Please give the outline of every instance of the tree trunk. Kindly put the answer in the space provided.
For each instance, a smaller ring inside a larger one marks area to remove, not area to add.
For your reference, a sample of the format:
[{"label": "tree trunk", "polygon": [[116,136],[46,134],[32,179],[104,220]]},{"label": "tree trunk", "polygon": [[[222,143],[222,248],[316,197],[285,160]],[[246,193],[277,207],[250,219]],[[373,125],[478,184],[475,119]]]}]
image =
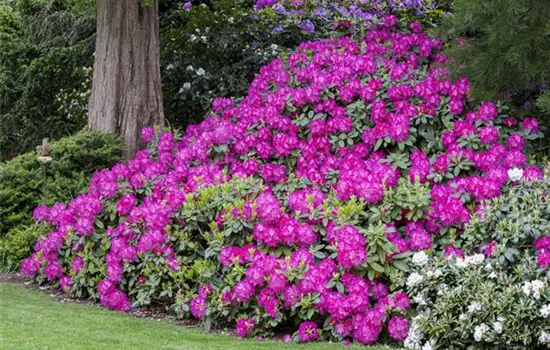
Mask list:
[{"label": "tree trunk", "polygon": [[142,145],[140,139],[140,132],[143,127],[156,125],[163,126],[164,122],[159,59],[159,41],[158,0],[152,0],[152,5],[146,6],[141,5],[139,0],[98,0],[96,46],[92,87],[89,108],[88,128],[92,131],[100,131],[117,134],[125,139],[125,153],[128,158],[132,157]]}]

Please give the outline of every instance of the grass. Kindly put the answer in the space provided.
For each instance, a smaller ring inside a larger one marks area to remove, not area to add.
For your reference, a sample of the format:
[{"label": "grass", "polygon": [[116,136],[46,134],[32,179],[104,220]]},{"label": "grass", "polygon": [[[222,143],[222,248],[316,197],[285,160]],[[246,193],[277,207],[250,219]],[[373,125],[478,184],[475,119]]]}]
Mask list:
[{"label": "grass", "polygon": [[103,349],[130,350],[145,349],[181,349],[196,350],[219,349],[234,350],[238,349],[255,350],[275,349],[280,350],[292,349],[315,350],[341,350],[353,348],[367,350],[381,350],[390,348],[384,347],[345,346],[340,344],[321,343],[301,344],[289,344],[238,339],[230,336],[206,333],[200,330],[186,328],[165,322],[134,318],[128,315],[90,306],[61,303],[39,291],[29,289],[22,285],[4,283],[0,285],[0,348],[5,349]]}]

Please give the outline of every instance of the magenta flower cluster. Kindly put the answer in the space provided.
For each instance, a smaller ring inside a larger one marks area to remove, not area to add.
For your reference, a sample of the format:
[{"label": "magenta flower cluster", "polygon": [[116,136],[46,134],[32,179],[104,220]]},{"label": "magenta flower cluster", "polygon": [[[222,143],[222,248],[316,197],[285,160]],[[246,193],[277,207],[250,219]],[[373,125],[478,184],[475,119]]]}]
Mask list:
[{"label": "magenta flower cluster", "polygon": [[550,236],[543,236],[535,241],[534,247],[536,251],[537,255],[537,261],[541,269],[545,269],[550,267]]},{"label": "magenta flower cluster", "polygon": [[[266,188],[239,208],[221,210],[215,221],[221,230],[231,217],[249,225],[240,232],[229,232],[233,242],[246,242],[238,245],[226,243],[218,252],[219,275],[232,277],[190,289],[198,291],[188,305],[192,315],[200,319],[208,313],[210,304],[217,310],[238,310],[231,315],[240,336],[253,336],[257,330],[274,331],[269,326],[294,317],[299,341],[317,340],[327,329],[332,336],[365,344],[375,343],[386,330],[391,338],[401,342],[408,332],[408,322],[404,316],[411,302],[404,293],[389,293],[389,276],[378,274],[369,280],[368,239],[359,225],[342,224],[336,218],[339,207],[327,211],[328,202],[343,204],[354,198],[365,207],[380,206],[388,189],[397,187],[400,179],[430,185],[431,205],[420,220],[398,219],[386,225],[386,236],[398,253],[435,249],[445,227],[459,229],[470,220],[472,204],[498,196],[508,180],[507,170],[522,167],[525,180],[541,178],[539,169],[529,166],[523,152],[526,137],[538,134],[538,125],[534,117],[519,121],[499,114],[499,107],[490,101],[472,109],[468,101],[469,80],[450,81],[440,63],[445,63],[440,41],[426,37],[418,23],[401,32],[395,16],[387,16],[358,42],[350,37],[302,43],[287,59],[278,58],[262,68],[241,103],[225,98],[213,100],[213,113],[202,124],[190,126],[180,141],[172,133],[143,129],[142,138],[155,146],[139,152],[131,161],[94,174],[88,193],[80,195],[69,204],[35,208],[35,220],[50,224],[51,232],[37,242],[34,253],[22,262],[21,270],[28,275],[40,273],[70,292],[77,276],[86,276],[91,247],[101,246],[93,252],[105,268],[96,287],[101,302],[109,308],[128,312],[135,297],[135,289],[146,281],[137,267],[158,256],[164,280],[174,279],[182,267],[171,228],[187,226],[179,214],[188,197],[201,188],[229,181],[233,177],[262,179]],[[541,266],[548,266],[548,244],[543,238],[537,244]],[[406,168],[394,166],[389,158],[396,150],[407,156]],[[458,256],[463,252],[449,244],[441,254]],[[308,319],[301,319],[296,309],[310,315]],[[109,227],[97,223],[102,221],[111,222]]]}]

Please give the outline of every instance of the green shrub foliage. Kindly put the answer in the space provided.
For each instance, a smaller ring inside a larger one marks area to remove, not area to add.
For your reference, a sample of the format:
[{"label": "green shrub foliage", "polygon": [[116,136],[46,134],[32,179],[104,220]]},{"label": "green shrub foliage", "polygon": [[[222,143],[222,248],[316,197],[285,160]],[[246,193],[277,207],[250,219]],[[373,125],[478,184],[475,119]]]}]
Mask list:
[{"label": "green shrub foliage", "polygon": [[36,241],[40,235],[44,234],[43,229],[38,225],[32,224],[30,225],[19,225],[10,231],[0,239],[0,271],[5,272],[15,270],[18,268],[20,260],[27,256],[32,252],[32,249]]},{"label": "green shrub foliage", "polygon": [[32,223],[32,211],[39,204],[45,202],[51,204],[61,200],[68,200],[87,189],[90,175],[97,170],[110,166],[121,160],[122,142],[114,136],[106,134],[81,132],[71,137],[67,137],[51,144],[53,160],[47,164],[46,169],[37,161],[37,152],[29,152],[0,165],[0,235],[10,242],[3,242],[0,250],[4,253],[9,255],[13,252],[15,261],[25,249],[30,249],[30,245],[22,246],[17,246],[16,242],[23,244],[32,243],[29,237],[35,237],[37,233],[28,231],[27,226]]}]

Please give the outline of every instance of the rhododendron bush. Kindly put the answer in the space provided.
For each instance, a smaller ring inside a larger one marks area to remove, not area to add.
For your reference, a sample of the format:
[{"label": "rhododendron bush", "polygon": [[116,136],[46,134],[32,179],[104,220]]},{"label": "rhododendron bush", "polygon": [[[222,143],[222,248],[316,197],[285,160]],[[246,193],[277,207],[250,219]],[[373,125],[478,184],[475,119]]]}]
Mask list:
[{"label": "rhododendron bush", "polygon": [[411,252],[434,249],[435,254],[460,254],[460,250],[452,244],[481,200],[497,197],[509,180],[507,171],[522,169],[524,180],[542,177],[540,169],[528,165],[523,150],[526,141],[539,136],[537,120],[529,117],[520,122],[506,115],[506,108],[489,101],[474,107],[467,100],[468,80],[447,81],[440,41],[424,36],[420,23],[401,30],[395,17],[390,15],[357,40],[350,37],[302,43],[287,59],[276,59],[262,68],[243,99],[214,99],[211,116],[199,125],[190,126],[182,137],[145,128],[141,137],[151,145],[127,163],[94,174],[88,192],[65,204],[36,208],[35,219],[51,227],[51,233],[37,243],[34,254],[22,262],[22,272],[56,283],[72,295],[97,297],[108,308],[124,311],[153,302],[169,303],[180,316],[191,315],[215,326],[234,325],[239,336],[280,336],[285,340],[337,339],[367,344],[383,339],[403,340],[407,336],[409,299],[400,289],[404,284]]}]

